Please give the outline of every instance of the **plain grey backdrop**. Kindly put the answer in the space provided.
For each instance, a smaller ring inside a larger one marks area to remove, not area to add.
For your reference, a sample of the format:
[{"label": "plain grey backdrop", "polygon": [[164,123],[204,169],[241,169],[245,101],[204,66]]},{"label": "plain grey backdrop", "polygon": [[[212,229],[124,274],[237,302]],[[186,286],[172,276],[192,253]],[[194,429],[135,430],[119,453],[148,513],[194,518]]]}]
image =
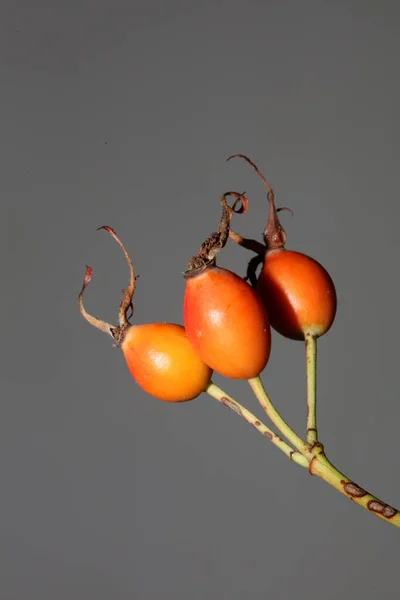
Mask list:
[{"label": "plain grey backdrop", "polygon": [[[400,505],[399,442],[399,161],[400,155],[399,10],[397,1],[332,0],[221,1],[83,0],[2,0],[0,9],[1,117],[1,265],[0,600],[212,599],[307,598],[313,595],[325,600],[393,598],[399,594],[399,531],[364,511],[290,461],[241,420],[206,395],[184,405],[168,405],[147,396],[132,380],[119,350],[112,347],[112,340],[89,326],[78,313],[77,296],[87,263],[93,267],[94,278],[86,296],[87,309],[112,322],[129,272],[118,245],[97,226],[112,225],[126,243],[139,275],[134,322],[182,321],[183,271],[189,258],[219,222],[219,196],[228,189],[247,190],[251,210],[235,221],[236,228],[259,239],[267,214],[263,184],[243,161],[224,162],[231,153],[247,153],[266,173],[275,189],[278,204],[290,206],[295,215],[283,214],[289,247],[312,255],[329,270],[337,286],[339,305],[335,326],[319,344],[319,432],[331,460],[357,482],[396,507]],[[299,433],[305,430],[304,346],[274,336],[272,358],[262,378],[277,406]],[[218,263],[244,274],[248,254],[229,244]],[[263,417],[245,382],[215,381]]]}]

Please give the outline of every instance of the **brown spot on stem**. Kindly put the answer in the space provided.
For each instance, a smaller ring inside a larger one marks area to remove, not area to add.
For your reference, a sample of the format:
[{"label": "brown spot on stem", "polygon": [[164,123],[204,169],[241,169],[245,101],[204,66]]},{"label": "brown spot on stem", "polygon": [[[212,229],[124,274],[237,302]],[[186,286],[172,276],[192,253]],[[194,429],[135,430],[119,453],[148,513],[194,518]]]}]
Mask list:
[{"label": "brown spot on stem", "polygon": [[255,427],[259,427],[261,424],[261,422],[257,420],[254,422]]},{"label": "brown spot on stem", "polygon": [[226,397],[222,397],[221,399],[221,403],[223,404],[239,415],[240,415],[241,417],[242,413],[239,407],[230,399]]},{"label": "brown spot on stem", "polygon": [[398,511],[394,508],[378,500],[370,500],[367,505],[367,507],[370,511],[381,515],[388,519],[392,518],[396,515]]},{"label": "brown spot on stem", "polygon": [[264,434],[264,436],[268,438],[270,440],[274,439],[273,438],[273,434],[269,431],[265,431]]},{"label": "brown spot on stem", "polygon": [[377,500],[370,500],[367,505],[367,506],[370,511],[382,514],[385,507],[385,505],[381,502]]},{"label": "brown spot on stem", "polygon": [[346,494],[352,497],[358,498],[362,498],[363,497],[367,494],[366,490],[365,490],[353,482],[347,482],[341,479],[341,483],[343,487]]},{"label": "brown spot on stem", "polygon": [[389,519],[393,518],[397,513],[398,511],[393,507],[389,505],[386,505],[383,511],[383,516],[384,516]]}]

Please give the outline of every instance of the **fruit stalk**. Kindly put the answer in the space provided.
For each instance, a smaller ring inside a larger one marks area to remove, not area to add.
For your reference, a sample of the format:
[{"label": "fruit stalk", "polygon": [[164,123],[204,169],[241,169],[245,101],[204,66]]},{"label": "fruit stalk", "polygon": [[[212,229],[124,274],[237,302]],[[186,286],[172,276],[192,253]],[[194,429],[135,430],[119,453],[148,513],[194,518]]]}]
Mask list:
[{"label": "fruit stalk", "polygon": [[296,451],[252,413],[246,408],[227,394],[217,386],[211,382],[205,390],[209,395],[224,405],[243,418],[258,431],[267,438],[278,448],[295,463],[306,468],[309,468],[309,462],[300,452]]},{"label": "fruit stalk", "polygon": [[306,355],[307,390],[307,426],[306,433],[308,442],[311,446],[318,442],[318,435],[316,409],[317,398],[316,393],[316,382],[317,360],[317,340],[316,336],[307,333],[305,337]]},{"label": "fruit stalk", "polygon": [[281,416],[272,403],[266,392],[259,375],[258,376],[248,380],[253,392],[268,416],[282,434],[301,454],[307,458],[310,454],[310,445],[300,437],[286,422]]}]

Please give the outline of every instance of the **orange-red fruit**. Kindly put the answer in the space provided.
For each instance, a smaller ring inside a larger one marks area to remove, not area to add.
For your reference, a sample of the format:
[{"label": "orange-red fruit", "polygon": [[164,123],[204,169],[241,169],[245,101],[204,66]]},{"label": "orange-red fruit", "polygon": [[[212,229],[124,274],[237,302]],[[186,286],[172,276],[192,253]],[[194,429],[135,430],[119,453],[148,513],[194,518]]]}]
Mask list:
[{"label": "orange-red fruit", "polygon": [[184,321],[187,336],[203,361],[220,374],[233,379],[249,379],[258,375],[265,367],[269,359],[271,343],[271,332],[267,313],[259,296],[245,281],[231,271],[216,267],[206,269],[196,276],[187,278],[184,302]]},{"label": "orange-red fruit", "polygon": [[211,379],[212,371],[201,359],[195,351],[187,338],[184,327],[178,324],[166,323],[155,323],[129,327],[121,345],[127,364],[132,375],[140,386],[148,393],[161,400],[169,402],[179,402],[191,400],[195,398],[204,391]]},{"label": "orange-red fruit", "polygon": [[267,309],[272,327],[285,337],[296,340],[304,340],[306,333],[319,337],[329,330],[335,318],[337,302],[336,293],[333,281],[325,269],[315,260],[301,253],[283,249],[275,249],[267,252],[263,268],[258,279],[258,291]]}]

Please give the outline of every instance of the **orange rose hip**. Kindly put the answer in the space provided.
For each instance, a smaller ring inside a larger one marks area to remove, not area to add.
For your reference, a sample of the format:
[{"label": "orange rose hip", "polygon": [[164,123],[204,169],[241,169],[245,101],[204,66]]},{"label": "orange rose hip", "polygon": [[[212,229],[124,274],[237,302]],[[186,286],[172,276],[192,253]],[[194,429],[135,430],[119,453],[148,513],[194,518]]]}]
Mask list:
[{"label": "orange rose hip", "polygon": [[200,358],[192,346],[187,337],[183,326],[171,323],[154,323],[128,327],[121,345],[129,370],[136,381],[145,391],[159,399],[170,402],[188,401],[195,398],[204,391],[211,379],[212,371]]},{"label": "orange rose hip", "polygon": [[[286,234],[278,219],[278,210],[275,205],[274,192],[262,173],[252,161],[244,155],[238,154],[230,157],[238,156],[245,159],[256,171],[268,189],[269,213],[268,221],[264,233],[264,245],[254,240],[246,239],[234,232],[230,234],[233,240],[245,247],[256,252],[257,256],[249,262],[248,278],[252,281],[267,309],[271,325],[277,331],[285,337],[296,340],[304,340],[306,336],[319,337],[327,332],[333,323],[336,314],[337,300],[335,286],[329,274],[320,263],[305,254],[285,249]],[[254,273],[259,263],[263,264],[257,279]]]},{"label": "orange rose hip", "polygon": [[198,255],[191,258],[186,274],[186,287],[184,299],[184,322],[188,338],[204,362],[220,374],[233,379],[249,379],[259,374],[265,367],[270,356],[271,334],[267,312],[260,298],[247,282],[229,270],[215,266],[215,255],[225,244],[229,236],[229,223],[234,210],[226,204],[225,194],[222,199],[223,212],[219,230],[204,242]]},{"label": "orange rose hip", "polygon": [[292,339],[303,340],[307,334],[318,337],[326,333],[334,322],[337,301],[335,289],[332,279],[325,269],[314,259],[304,254],[283,249],[268,250],[257,284],[257,289],[267,309],[271,322],[271,326],[284,336]]},{"label": "orange rose hip", "polygon": [[97,328],[112,336],[117,346],[121,348],[130,371],[137,382],[146,392],[159,399],[169,402],[181,402],[191,400],[200,395],[206,389],[210,382],[213,370],[203,362],[188,340],[183,326],[172,323],[158,323],[139,325],[131,325],[127,316],[129,310],[133,313],[132,301],[135,287],[135,276],[132,262],[124,246],[112,228],[106,226],[99,229],[105,229],[115,239],[122,249],[127,260],[130,270],[130,280],[128,289],[124,290],[124,298],[119,305],[119,325],[115,326],[94,317],[87,313],[83,305],[83,292],[90,282],[92,275],[92,270],[87,266],[84,282],[78,298],[81,313],[88,322]]}]

